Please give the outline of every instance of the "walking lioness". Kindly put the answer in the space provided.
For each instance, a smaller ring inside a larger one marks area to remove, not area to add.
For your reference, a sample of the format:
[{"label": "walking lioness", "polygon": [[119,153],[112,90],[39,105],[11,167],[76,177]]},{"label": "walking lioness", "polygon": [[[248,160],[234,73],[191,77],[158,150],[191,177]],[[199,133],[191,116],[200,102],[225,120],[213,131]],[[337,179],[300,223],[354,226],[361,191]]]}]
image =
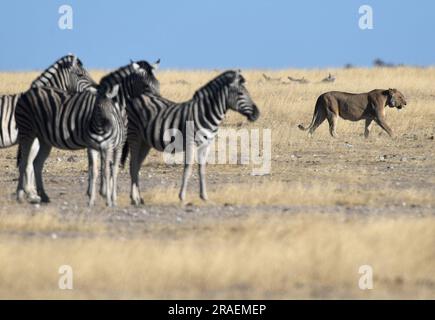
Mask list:
[{"label": "walking lioness", "polygon": [[393,132],[389,125],[385,122],[385,108],[387,105],[392,108],[402,109],[407,104],[403,94],[396,89],[390,89],[386,90],[376,89],[366,93],[355,94],[335,91],[323,93],[317,100],[312,121],[310,125],[306,129],[301,123],[298,127],[302,130],[309,130],[310,135],[314,132],[319,125],[326,119],[329,121],[330,135],[337,138],[336,127],[339,116],[345,120],[356,121],[365,119],[365,137],[369,137],[370,128],[373,120],[381,127],[393,138]]}]

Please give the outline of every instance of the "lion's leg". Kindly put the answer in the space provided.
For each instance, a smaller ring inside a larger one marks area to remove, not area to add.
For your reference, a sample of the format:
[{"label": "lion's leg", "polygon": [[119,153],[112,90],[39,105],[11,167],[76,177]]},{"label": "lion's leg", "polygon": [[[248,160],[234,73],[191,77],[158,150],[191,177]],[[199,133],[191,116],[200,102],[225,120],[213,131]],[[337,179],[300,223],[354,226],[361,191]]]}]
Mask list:
[{"label": "lion's leg", "polygon": [[365,130],[364,134],[365,138],[368,138],[370,133],[372,123],[373,119],[366,119],[365,122]]},{"label": "lion's leg", "polygon": [[391,138],[395,137],[394,136],[393,132],[389,125],[386,122],[384,118],[379,118],[375,119],[375,121],[378,125],[388,133]]},{"label": "lion's leg", "polygon": [[329,125],[329,128],[331,136],[335,138],[338,137],[337,132],[336,134],[336,129],[338,120],[338,116],[332,112],[329,112],[327,117]]}]

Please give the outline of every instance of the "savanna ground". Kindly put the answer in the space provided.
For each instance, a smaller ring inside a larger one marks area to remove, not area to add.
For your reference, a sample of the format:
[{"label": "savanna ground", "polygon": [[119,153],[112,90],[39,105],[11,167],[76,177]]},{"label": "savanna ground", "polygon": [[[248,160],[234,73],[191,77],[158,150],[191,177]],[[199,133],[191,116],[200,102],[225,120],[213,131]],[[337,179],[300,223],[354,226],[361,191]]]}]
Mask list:
[{"label": "savanna ground", "polygon": [[[119,207],[106,209],[101,198],[95,208],[87,209],[86,202],[87,157],[85,153],[53,150],[45,168],[45,182],[53,203],[39,206],[19,205],[15,202],[17,171],[15,167],[16,147],[0,151],[0,298],[273,298],[282,299],[305,298],[417,298],[435,298],[435,126],[435,68],[403,68],[264,71],[272,77],[304,77],[312,81],[308,84],[264,82],[260,71],[244,71],[248,88],[261,111],[261,118],[253,124],[234,112],[228,115],[223,127],[272,129],[272,170],[269,175],[253,176],[250,165],[208,165],[209,204],[199,201],[196,170],[190,184],[187,205],[181,206],[176,199],[182,171],[181,166],[164,164],[161,154],[152,151],[141,171],[141,184],[146,204],[141,208],[130,207],[128,168],[121,172]],[[317,95],[328,90],[359,92],[395,86],[405,94],[409,103],[403,111],[387,109],[387,120],[396,133],[396,139],[391,139],[375,124],[370,139],[363,138],[363,122],[352,123],[339,120],[337,139],[331,139],[326,121],[311,138],[297,128],[298,123],[310,123]],[[178,101],[189,99],[197,88],[216,75],[218,71],[160,71],[162,96]],[[0,73],[0,93],[7,94],[25,90],[37,73]],[[60,265],[70,265],[74,273],[74,290],[59,290]],[[370,265],[373,269],[373,290],[361,290],[358,285],[360,265]],[[337,76],[336,83],[316,83],[329,72]],[[93,71],[93,75],[97,80],[105,73]]]}]

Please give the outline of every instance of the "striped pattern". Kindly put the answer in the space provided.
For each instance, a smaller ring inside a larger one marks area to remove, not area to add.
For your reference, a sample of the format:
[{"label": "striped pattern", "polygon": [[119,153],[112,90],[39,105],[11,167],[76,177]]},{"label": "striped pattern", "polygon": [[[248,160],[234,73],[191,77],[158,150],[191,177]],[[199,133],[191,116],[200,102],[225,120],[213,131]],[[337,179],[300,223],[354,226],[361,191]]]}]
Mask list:
[{"label": "striped pattern", "polygon": [[[98,173],[96,164],[99,153],[104,164],[105,178],[108,182],[106,186],[106,202],[108,206],[116,205],[116,183],[117,169],[121,152],[126,136],[126,115],[124,102],[128,98],[133,98],[150,90],[147,83],[149,79],[146,71],[137,64],[133,63],[106,76],[101,81],[96,94],[88,91],[74,94],[53,88],[44,87],[31,89],[21,96],[17,104],[16,113],[17,125],[19,129],[19,141],[23,159],[20,165],[20,176],[18,190],[22,190],[24,177],[27,182],[27,172],[34,160],[36,183],[36,190],[28,182],[24,187],[24,192],[28,194],[30,202],[49,201],[43,187],[42,178],[42,167],[53,146],[57,148],[72,150],[87,148],[90,162],[90,197],[89,204],[93,206],[95,199],[95,183]],[[39,141],[41,147],[37,155],[32,151],[32,144],[36,137]],[[24,195],[22,191],[17,200],[22,201]]]},{"label": "striped pattern", "polygon": [[[131,153],[130,166],[130,173],[132,182],[131,189],[131,199],[133,204],[137,205],[144,202],[140,197],[138,175],[141,165],[151,148],[162,151],[170,144],[170,140],[165,140],[165,135],[171,129],[177,129],[184,136],[185,166],[181,190],[179,196],[184,201],[187,184],[191,171],[192,148],[187,147],[187,125],[190,124],[194,132],[207,132],[209,140],[213,139],[226,113],[230,109],[234,110],[245,116],[251,121],[255,121],[259,115],[259,111],[244,85],[244,79],[238,71],[226,71],[195,92],[194,96],[191,100],[181,103],[175,103],[155,95],[143,95],[127,104],[128,122],[128,147]],[[205,187],[205,162],[209,148],[209,144],[202,145],[195,143],[198,153],[200,176],[200,195],[203,199],[207,198]],[[124,148],[122,163],[126,160],[128,149]]]},{"label": "striped pattern", "polygon": [[13,145],[17,142],[18,131],[16,127],[15,116],[15,107],[20,95],[16,94],[17,95],[8,95],[0,96],[0,118],[1,122],[0,135],[0,148],[9,147]]},{"label": "striped pattern", "polygon": [[32,82],[31,87],[42,87],[44,86],[57,88],[71,92],[80,92],[84,91],[90,87],[96,86],[96,84],[88,72],[84,67],[82,61],[72,54],[65,56],[58,60],[44,71],[39,77]]},{"label": "striped pattern", "polygon": [[[160,95],[160,84],[155,76],[154,72],[159,66],[160,60],[156,61],[153,65],[144,60],[135,62],[131,61],[131,66],[122,67],[102,78],[99,85],[99,91],[111,90],[115,84],[120,84],[120,91],[115,101],[122,107],[120,117],[122,117],[125,128],[122,138],[122,144],[124,144],[126,137],[127,120],[126,106],[127,102],[143,94],[141,93]],[[89,181],[87,194],[91,195],[91,190],[93,187],[91,182],[97,173],[97,169],[92,166],[96,166],[97,160],[97,154],[88,152],[88,157],[92,170],[89,170]],[[117,172],[122,150],[116,147],[114,158],[114,170]],[[102,175],[100,187],[100,194],[106,198],[107,182],[104,174]],[[102,158],[101,165],[101,172],[105,172],[105,162]],[[132,65],[136,71],[132,75],[132,69]]]},{"label": "striped pattern", "polygon": [[[82,62],[78,58],[73,55],[67,55],[58,60],[48,68],[36,79],[32,82],[31,87],[49,86],[73,92],[81,92],[92,86],[96,85],[88,73],[84,68]],[[16,104],[21,94],[14,95],[8,95],[0,96],[0,121],[1,125],[0,132],[0,148],[5,148],[16,144],[18,135],[15,118],[15,112]]]}]

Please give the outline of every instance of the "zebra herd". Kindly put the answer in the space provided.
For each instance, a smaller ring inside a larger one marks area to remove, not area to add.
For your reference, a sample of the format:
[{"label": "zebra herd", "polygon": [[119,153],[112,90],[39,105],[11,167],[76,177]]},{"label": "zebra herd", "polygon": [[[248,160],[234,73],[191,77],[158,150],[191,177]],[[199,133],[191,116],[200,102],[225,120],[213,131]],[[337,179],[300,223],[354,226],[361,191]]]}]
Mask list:
[{"label": "zebra herd", "polygon": [[[91,77],[79,59],[73,55],[67,55],[57,61],[43,72],[31,85],[30,89],[24,93],[0,97],[0,113],[1,119],[0,148],[9,147],[18,143],[17,165],[19,169],[17,196],[18,202],[45,203],[51,202],[44,189],[42,174],[44,164],[53,147],[68,150],[88,149],[88,188],[89,206],[95,205],[97,179],[101,170],[100,194],[105,197],[107,206],[117,206],[117,178],[120,165],[125,163],[130,152],[131,201],[135,206],[143,203],[139,189],[139,169],[151,148],[163,152],[172,140],[167,138],[168,130],[178,130],[182,134],[185,165],[179,198],[184,201],[187,184],[192,171],[193,157],[196,149],[199,168],[201,198],[206,200],[205,165],[210,146],[227,111],[231,109],[254,121],[259,117],[259,110],[244,85],[245,80],[239,71],[226,71],[196,91],[192,99],[182,103],[173,102],[160,96],[160,85],[155,73],[160,61],[151,64],[144,60],[131,63],[108,74],[97,84]],[[194,132],[204,132],[203,139],[189,139],[189,128]]]}]

